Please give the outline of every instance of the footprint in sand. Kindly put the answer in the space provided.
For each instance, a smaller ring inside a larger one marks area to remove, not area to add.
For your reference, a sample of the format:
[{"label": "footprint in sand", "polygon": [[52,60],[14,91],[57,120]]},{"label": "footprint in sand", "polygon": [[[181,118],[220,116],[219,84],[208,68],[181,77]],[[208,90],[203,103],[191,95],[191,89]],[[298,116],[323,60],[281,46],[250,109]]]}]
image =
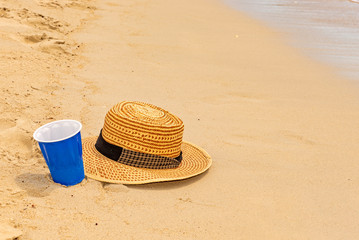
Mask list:
[{"label": "footprint in sand", "polygon": [[44,14],[37,13],[25,8],[21,9],[22,10],[16,9],[12,9],[4,7],[0,9],[0,17],[5,18],[11,19],[15,20],[20,23],[29,25],[34,28],[39,29],[37,30],[53,31],[61,33],[66,33],[70,31],[66,29],[70,26],[67,22],[61,21],[52,17],[43,15]]},{"label": "footprint in sand", "polygon": [[44,34],[37,34],[24,36],[23,39],[26,43],[28,43],[32,44],[41,42],[45,40],[47,40],[50,38],[45,34],[47,33],[42,33]]},{"label": "footprint in sand", "polygon": [[90,10],[94,10],[97,8],[94,6],[89,4],[91,3],[88,1],[83,2],[78,0],[71,0],[73,1],[69,1],[64,5],[67,7],[82,9]]},{"label": "footprint in sand", "polygon": [[63,21],[58,20],[49,16],[46,16],[42,14],[36,13],[32,11],[25,8],[20,11],[16,12],[18,18],[26,23],[31,25],[36,28],[42,30],[50,30],[60,32],[65,32],[65,28],[70,26],[69,24]]},{"label": "footprint in sand", "polygon": [[66,44],[65,40],[53,39],[49,39],[49,40],[41,42],[38,46],[38,48],[40,51],[52,54],[67,54],[72,55],[72,54],[70,50],[70,46]]},{"label": "footprint in sand", "polygon": [[56,55],[60,54],[73,55],[73,49],[78,45],[73,42],[69,43],[63,39],[59,39],[59,36],[64,36],[69,31],[67,23],[60,21],[48,16],[33,12],[27,9],[18,10],[14,10],[7,8],[0,8],[0,16],[4,17],[0,24],[2,32],[14,40],[34,49],[47,53]]},{"label": "footprint in sand", "polygon": [[32,34],[28,35],[19,33],[15,36],[13,36],[13,39],[18,41],[32,48],[46,53],[53,54],[63,54],[72,55],[71,45],[66,43],[66,41],[61,39],[57,39],[47,35],[46,33],[38,34]]},{"label": "footprint in sand", "polygon": [[57,1],[38,1],[38,4],[43,7],[55,8],[62,9],[65,7]]}]

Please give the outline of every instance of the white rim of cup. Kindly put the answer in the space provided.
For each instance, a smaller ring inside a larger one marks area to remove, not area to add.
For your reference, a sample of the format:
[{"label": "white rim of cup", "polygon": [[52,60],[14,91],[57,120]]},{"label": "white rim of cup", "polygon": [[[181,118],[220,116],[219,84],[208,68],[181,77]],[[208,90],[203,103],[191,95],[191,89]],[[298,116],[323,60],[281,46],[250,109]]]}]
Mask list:
[{"label": "white rim of cup", "polygon": [[[82,124],[79,121],[70,119],[62,119],[64,120],[59,120],[51,122],[41,126],[34,132],[33,137],[37,142],[46,143],[50,143],[62,141],[70,138],[74,136],[79,132],[80,132],[82,128]],[[65,122],[63,121],[71,122],[75,122],[79,124],[80,126],[79,130],[69,136],[68,136],[64,138],[58,139],[50,141],[45,141],[39,140],[36,136],[39,130],[52,124],[60,122]]]}]

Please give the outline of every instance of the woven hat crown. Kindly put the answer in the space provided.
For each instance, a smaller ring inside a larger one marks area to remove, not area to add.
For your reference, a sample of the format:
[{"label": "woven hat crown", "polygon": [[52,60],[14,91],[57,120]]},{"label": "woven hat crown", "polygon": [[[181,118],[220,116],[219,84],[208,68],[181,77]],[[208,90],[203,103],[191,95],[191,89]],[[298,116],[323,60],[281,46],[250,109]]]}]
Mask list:
[{"label": "woven hat crown", "polygon": [[114,145],[135,151],[173,158],[180,155],[184,126],[182,120],[165,110],[156,106],[150,104],[139,102],[134,102],[124,101],[113,106],[106,115],[104,126],[102,130],[102,136],[105,141]]}]

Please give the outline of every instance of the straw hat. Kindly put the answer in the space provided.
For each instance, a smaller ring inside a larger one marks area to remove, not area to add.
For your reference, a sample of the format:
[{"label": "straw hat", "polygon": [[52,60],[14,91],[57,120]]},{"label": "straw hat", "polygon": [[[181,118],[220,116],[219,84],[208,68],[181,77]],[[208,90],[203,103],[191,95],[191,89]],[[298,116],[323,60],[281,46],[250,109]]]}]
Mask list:
[{"label": "straw hat", "polygon": [[85,173],[88,177],[105,182],[129,184],[140,184],[185,179],[205,172],[211,165],[212,161],[210,156],[201,148],[191,143],[182,141],[184,126],[182,121],[174,115],[160,108],[150,104],[139,102],[132,102],[124,101],[111,108],[106,115],[104,125],[100,133],[99,137],[90,137],[83,139],[83,156]]}]

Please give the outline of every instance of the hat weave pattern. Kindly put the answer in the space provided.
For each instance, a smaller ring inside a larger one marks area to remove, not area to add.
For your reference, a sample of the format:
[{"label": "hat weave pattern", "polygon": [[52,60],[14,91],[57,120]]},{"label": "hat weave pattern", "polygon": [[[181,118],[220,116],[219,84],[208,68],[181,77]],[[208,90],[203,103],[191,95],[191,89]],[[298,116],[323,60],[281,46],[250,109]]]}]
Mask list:
[{"label": "hat weave pattern", "polygon": [[176,116],[160,108],[150,104],[138,102],[121,102],[113,107],[106,115],[102,135],[107,142],[130,150],[168,157],[177,157],[180,153],[184,127],[183,122]]}]

